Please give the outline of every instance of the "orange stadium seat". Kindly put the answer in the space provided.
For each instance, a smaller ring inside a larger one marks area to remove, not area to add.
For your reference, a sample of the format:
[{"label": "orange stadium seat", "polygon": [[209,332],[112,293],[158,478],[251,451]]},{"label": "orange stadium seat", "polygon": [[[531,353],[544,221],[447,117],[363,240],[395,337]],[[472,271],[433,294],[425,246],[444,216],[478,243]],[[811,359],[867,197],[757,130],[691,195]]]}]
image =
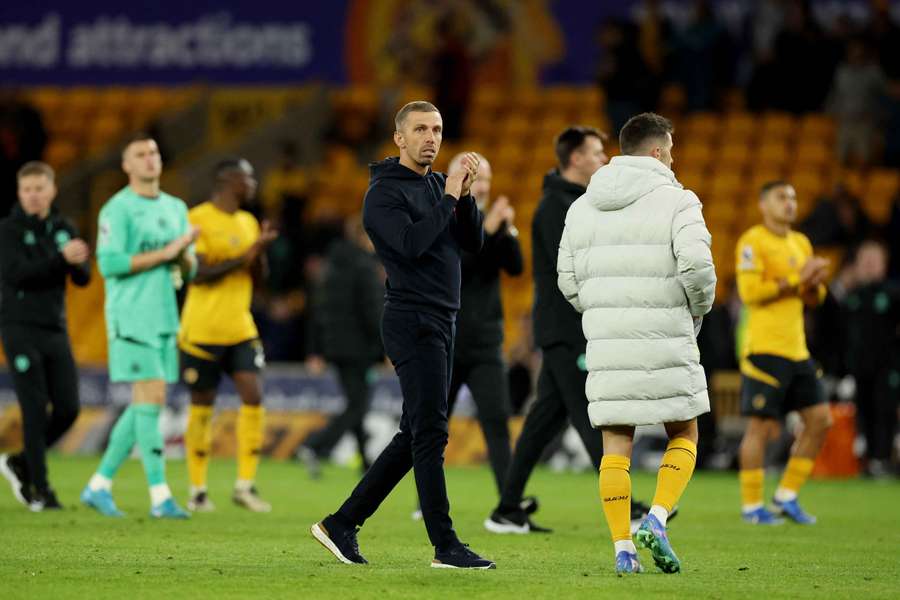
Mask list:
[{"label": "orange stadium seat", "polygon": [[725,117],[724,124],[720,134],[722,138],[723,143],[744,143],[757,137],[757,131],[759,127],[755,117],[751,114],[742,112],[730,113]]},{"label": "orange stadium seat", "polygon": [[762,144],[758,146],[758,150],[754,159],[757,169],[775,170],[784,171],[788,162],[790,154],[789,150],[786,144],[782,141],[764,140]]},{"label": "orange stadium seat", "polygon": [[789,157],[795,167],[814,168],[823,168],[835,159],[834,149],[830,144],[820,139],[801,139]]},{"label": "orange stadium seat", "polygon": [[673,150],[673,156],[676,160],[676,164],[683,165],[692,170],[703,170],[709,167],[714,158],[714,153],[712,145],[705,140],[701,139],[695,140],[692,138],[686,141],[683,145],[676,146]]},{"label": "orange stadium seat", "polygon": [[705,197],[708,187],[708,180],[705,170],[692,167],[687,167],[683,169],[678,167],[679,162],[676,162],[676,176],[679,182],[685,187],[695,192],[700,198],[702,203],[705,201]]},{"label": "orange stadium seat", "polygon": [[55,169],[60,170],[68,166],[78,158],[79,154],[79,148],[73,143],[64,139],[50,141],[45,151],[45,160]]},{"label": "orange stadium seat", "polygon": [[800,120],[797,135],[798,139],[803,141],[816,140],[824,142],[830,142],[834,137],[835,125],[833,120],[825,114],[818,113],[804,115]]},{"label": "orange stadium seat", "polygon": [[704,140],[712,140],[718,138],[721,131],[721,119],[717,113],[700,112],[689,115],[675,132],[678,139],[684,142]]},{"label": "orange stadium seat", "polygon": [[741,175],[728,171],[718,171],[712,178],[709,192],[715,198],[733,198],[739,195],[744,189],[746,185],[745,180]]},{"label": "orange stadium seat", "polygon": [[772,140],[779,140],[784,141],[790,139],[795,132],[797,126],[795,117],[789,113],[777,112],[770,112],[763,115],[761,119],[760,128],[761,138],[764,142]]},{"label": "orange stadium seat", "polygon": [[726,140],[716,154],[715,161],[717,169],[723,170],[742,171],[751,163],[750,146],[742,143],[728,143]]}]

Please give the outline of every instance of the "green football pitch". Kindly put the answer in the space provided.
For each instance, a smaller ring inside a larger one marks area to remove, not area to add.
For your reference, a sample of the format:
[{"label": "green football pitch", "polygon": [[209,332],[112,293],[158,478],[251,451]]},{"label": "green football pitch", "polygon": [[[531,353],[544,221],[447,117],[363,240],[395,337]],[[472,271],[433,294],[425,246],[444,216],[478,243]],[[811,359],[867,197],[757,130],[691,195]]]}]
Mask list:
[{"label": "green football pitch", "polygon": [[[251,514],[229,503],[234,462],[213,461],[210,491],[218,511],[197,515],[185,522],[157,522],[147,517],[149,501],[139,461],[128,461],[115,481],[114,494],[127,519],[108,519],[78,505],[77,496],[98,459],[53,456],[49,468],[65,511],[32,514],[16,503],[7,488],[0,490],[0,598],[155,598],[382,598],[596,598],[601,597],[734,598],[898,598],[900,587],[900,484],[862,481],[812,481],[803,491],[804,506],[819,517],[819,525],[764,528],[743,524],[737,516],[738,492],[734,473],[697,473],[682,500],[681,513],[670,525],[670,538],[683,563],[683,573],[669,576],[656,571],[648,555],[641,553],[647,573],[620,579],[614,575],[612,548],[597,496],[597,483],[594,474],[557,474],[542,469],[535,473],[528,492],[538,495],[543,505],[535,520],[556,530],[549,535],[499,536],[486,532],[481,524],[495,501],[494,485],[486,468],[449,468],[448,483],[455,526],[462,540],[498,564],[497,570],[470,572],[429,569],[432,553],[422,523],[410,519],[416,500],[411,475],[405,479],[360,533],[360,546],[369,566],[341,565],[309,536],[309,525],[337,506],[354,484],[357,472],[341,468],[327,468],[322,479],[313,482],[298,465],[266,461],[260,468],[259,488],[274,507],[272,514]],[[184,500],[187,488],[184,462],[168,462],[169,481],[179,500]],[[654,484],[653,473],[637,473],[633,476],[637,498],[650,499]]]}]

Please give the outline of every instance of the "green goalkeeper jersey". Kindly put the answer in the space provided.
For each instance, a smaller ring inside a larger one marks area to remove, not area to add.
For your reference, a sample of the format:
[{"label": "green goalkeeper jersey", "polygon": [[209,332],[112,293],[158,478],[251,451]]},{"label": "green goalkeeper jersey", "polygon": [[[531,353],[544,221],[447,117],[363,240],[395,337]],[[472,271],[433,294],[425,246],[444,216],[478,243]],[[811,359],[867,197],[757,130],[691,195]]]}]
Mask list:
[{"label": "green goalkeeper jersey", "polygon": [[128,186],[116,193],[104,206],[99,215],[97,250],[98,267],[105,280],[105,315],[109,340],[124,338],[155,346],[160,344],[161,336],[178,334],[179,318],[176,296],[177,268],[174,264],[162,264],[139,273],[130,273],[131,259],[134,255],[158,250],[188,231],[187,207],[182,200],[162,192],[155,198],[147,198],[136,193]]}]

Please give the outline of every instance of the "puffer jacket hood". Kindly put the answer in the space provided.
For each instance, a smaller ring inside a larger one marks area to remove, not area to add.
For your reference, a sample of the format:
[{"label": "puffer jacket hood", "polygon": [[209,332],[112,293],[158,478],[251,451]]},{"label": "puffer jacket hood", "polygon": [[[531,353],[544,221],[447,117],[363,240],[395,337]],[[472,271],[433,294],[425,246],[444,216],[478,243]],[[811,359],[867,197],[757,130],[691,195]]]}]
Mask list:
[{"label": "puffer jacket hood", "polygon": [[677,180],[673,171],[654,158],[647,156],[618,156],[612,159],[610,163],[600,168],[592,177],[586,193],[590,204],[601,211],[610,211],[619,210],[633,203],[638,199],[663,186],[674,186],[679,189],[684,188]]}]

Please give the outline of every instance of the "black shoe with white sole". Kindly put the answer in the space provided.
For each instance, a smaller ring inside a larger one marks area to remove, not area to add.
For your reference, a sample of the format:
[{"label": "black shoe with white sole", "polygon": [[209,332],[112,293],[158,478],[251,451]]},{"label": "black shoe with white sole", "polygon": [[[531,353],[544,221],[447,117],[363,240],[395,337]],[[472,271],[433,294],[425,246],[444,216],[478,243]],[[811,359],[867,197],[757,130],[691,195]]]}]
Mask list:
[{"label": "black shoe with white sole", "polygon": [[9,454],[0,455],[0,473],[10,484],[13,494],[17,501],[26,506],[30,506],[32,498],[31,489],[31,483],[26,463],[22,454],[11,455]]},{"label": "black shoe with white sole", "polygon": [[552,533],[552,529],[543,527],[535,524],[525,512],[521,510],[506,512],[502,512],[498,509],[491,514],[490,518],[484,521],[484,527],[492,533],[505,534]]},{"label": "black shoe with white sole", "polygon": [[28,508],[33,512],[41,512],[47,510],[61,510],[63,507],[57,498],[55,492],[51,487],[43,491],[35,491]]},{"label": "black shoe with white sole", "polygon": [[481,557],[470,549],[467,544],[458,543],[445,550],[436,550],[434,559],[431,564],[431,568],[472,569],[483,570],[496,568],[496,564],[492,561]]},{"label": "black shoe with white sole", "polygon": [[368,564],[367,560],[360,554],[357,537],[359,529],[355,527],[348,528],[340,524],[337,519],[330,516],[311,526],[310,531],[313,537],[339,560],[346,564]]}]

